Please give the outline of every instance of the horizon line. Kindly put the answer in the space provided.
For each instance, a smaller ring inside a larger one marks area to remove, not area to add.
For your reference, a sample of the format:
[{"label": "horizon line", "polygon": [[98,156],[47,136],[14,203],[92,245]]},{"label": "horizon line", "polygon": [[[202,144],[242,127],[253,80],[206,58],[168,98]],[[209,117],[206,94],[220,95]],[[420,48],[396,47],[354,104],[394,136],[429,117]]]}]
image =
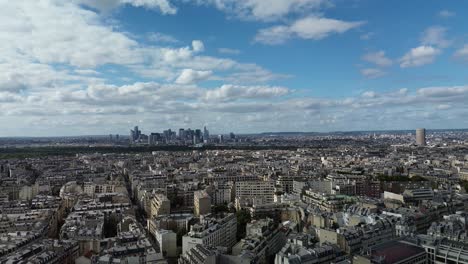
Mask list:
[{"label": "horizon line", "polygon": [[[397,132],[412,131],[416,131],[417,128],[413,129],[394,129],[384,130],[386,129],[378,130],[338,130],[322,132],[312,131],[275,131],[277,132],[270,131],[266,132],[246,133],[236,133],[232,132],[236,135],[242,135],[246,136],[251,135],[274,134],[322,134],[345,133],[357,133],[370,132],[368,133],[376,132],[380,133],[385,132]],[[64,136],[66,135],[56,136],[0,136],[0,139],[13,138],[62,138],[85,137],[107,137],[110,135],[129,136],[126,134],[122,134],[116,133],[114,134],[107,134],[85,135],[87,134],[81,135],[72,135]],[[453,131],[468,130],[468,128],[439,128],[433,129],[429,128],[425,128],[426,131]],[[211,135],[228,135],[230,132],[226,133],[214,133]]]}]

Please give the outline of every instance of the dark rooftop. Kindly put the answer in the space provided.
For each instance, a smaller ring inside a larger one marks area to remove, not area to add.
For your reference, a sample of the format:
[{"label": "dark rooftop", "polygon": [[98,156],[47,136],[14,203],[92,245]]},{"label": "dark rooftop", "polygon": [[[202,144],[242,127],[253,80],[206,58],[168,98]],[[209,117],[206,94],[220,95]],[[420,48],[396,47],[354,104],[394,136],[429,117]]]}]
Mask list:
[{"label": "dark rooftop", "polygon": [[383,260],[379,263],[387,264],[400,262],[401,261],[415,256],[425,252],[425,250],[421,247],[400,241],[392,241],[379,246],[372,249],[372,258],[380,258]]}]

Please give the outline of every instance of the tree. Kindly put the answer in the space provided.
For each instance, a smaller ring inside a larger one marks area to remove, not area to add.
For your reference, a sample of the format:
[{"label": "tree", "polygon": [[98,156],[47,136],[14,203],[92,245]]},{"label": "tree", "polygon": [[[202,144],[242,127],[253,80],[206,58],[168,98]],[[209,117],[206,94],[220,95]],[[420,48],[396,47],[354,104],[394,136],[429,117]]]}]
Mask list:
[{"label": "tree", "polygon": [[117,229],[118,221],[116,216],[114,215],[109,215],[111,216],[106,216],[105,218],[103,230],[104,235],[106,238],[113,237],[117,236]]},{"label": "tree", "polygon": [[250,222],[251,220],[251,216],[249,211],[245,209],[241,209],[236,213],[237,221],[237,240],[239,240],[246,236],[246,224]]},{"label": "tree", "polygon": [[227,205],[226,204],[222,204],[220,205],[215,205],[213,208],[213,213],[216,214],[220,213],[221,212],[229,212],[229,209]]}]

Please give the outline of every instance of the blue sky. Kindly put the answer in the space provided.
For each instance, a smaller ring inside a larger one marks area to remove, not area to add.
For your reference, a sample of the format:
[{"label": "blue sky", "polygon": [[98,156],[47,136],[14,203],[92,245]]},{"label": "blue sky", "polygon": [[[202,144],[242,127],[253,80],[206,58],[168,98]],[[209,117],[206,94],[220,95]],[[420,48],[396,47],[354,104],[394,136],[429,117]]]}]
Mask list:
[{"label": "blue sky", "polygon": [[126,133],[131,126],[138,125],[147,133],[170,128],[207,126],[215,133],[238,132],[367,130],[429,128],[468,128],[468,15],[468,3],[463,1],[295,0],[83,0],[1,1],[3,7],[0,11],[0,38],[4,44],[0,52],[0,122],[5,125],[0,132],[0,136],[45,136],[91,134]]}]

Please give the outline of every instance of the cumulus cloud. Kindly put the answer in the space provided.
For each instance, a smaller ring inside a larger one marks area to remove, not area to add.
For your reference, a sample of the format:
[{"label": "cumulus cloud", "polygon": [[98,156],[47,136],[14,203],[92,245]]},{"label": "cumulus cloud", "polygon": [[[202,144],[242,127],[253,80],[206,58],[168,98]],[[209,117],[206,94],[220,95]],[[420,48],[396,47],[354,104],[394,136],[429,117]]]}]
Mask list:
[{"label": "cumulus cloud", "polygon": [[202,41],[198,40],[194,40],[193,42],[192,40],[192,46],[194,51],[196,52],[200,52],[204,51],[205,47],[204,48],[204,43]]},{"label": "cumulus cloud", "polygon": [[78,3],[106,12],[116,8],[120,6],[126,5],[130,5],[136,7],[142,7],[146,8],[160,11],[162,14],[166,14],[173,15],[177,13],[177,9],[171,4],[169,0],[72,0]]},{"label": "cumulus cloud", "polygon": [[378,96],[376,92],[372,91],[367,91],[363,93],[362,94],[361,96],[365,98],[376,98]]},{"label": "cumulus cloud", "polygon": [[436,56],[440,54],[441,52],[440,50],[431,46],[418,46],[420,47],[413,48],[400,59],[400,67],[405,68],[412,67],[416,67],[425,65],[430,64],[434,61]]},{"label": "cumulus cloud", "polygon": [[417,92],[419,95],[430,98],[436,98],[457,97],[463,97],[467,95],[468,93],[468,86],[456,86],[452,87],[431,87],[418,89]]},{"label": "cumulus cloud", "polygon": [[82,75],[99,75],[100,73],[98,71],[90,69],[75,69],[74,72],[75,72]]},{"label": "cumulus cloud", "polygon": [[[120,86],[100,84],[90,85],[84,89],[62,91],[54,96],[47,96],[46,106],[37,102],[18,104],[13,108],[4,106],[18,100],[25,101],[26,99],[0,93],[0,100],[9,102],[0,104],[1,113],[0,120],[13,116],[30,117],[43,117],[50,121],[70,121],[71,126],[85,125],[88,119],[99,119],[103,125],[113,121],[112,127],[128,128],[127,120],[144,119],[148,123],[157,122],[162,128],[183,125],[183,120],[178,121],[177,116],[189,117],[191,125],[209,122],[216,126],[221,123],[216,120],[223,119],[230,120],[232,124],[227,125],[224,129],[234,130],[250,128],[255,131],[259,129],[280,130],[287,128],[284,124],[292,124],[301,130],[315,130],[319,127],[308,125],[324,123],[326,129],[333,129],[332,124],[349,128],[349,121],[360,126],[370,122],[393,121],[392,125],[401,124],[414,125],[414,122],[423,118],[413,111],[417,107],[422,113],[443,110],[439,119],[431,119],[432,124],[442,124],[444,116],[461,114],[458,110],[465,104],[468,97],[468,90],[467,86],[427,87],[411,91],[403,89],[382,93],[367,91],[358,96],[340,99],[307,97],[289,98],[291,91],[285,87],[224,85],[213,89],[207,89],[191,85],[172,85],[149,82],[131,84]],[[271,123],[263,123],[259,126],[255,120],[247,120],[249,116],[260,116],[266,120],[274,120],[275,125],[270,127]],[[163,119],[156,120],[149,118],[155,114]],[[102,115],[109,117],[101,119]]]},{"label": "cumulus cloud", "polygon": [[392,60],[386,57],[384,51],[379,51],[375,52],[371,52],[366,54],[362,56],[362,60],[369,62],[381,67],[386,67],[392,65]]},{"label": "cumulus cloud", "polygon": [[360,21],[356,22],[350,22],[314,16],[310,16],[297,20],[289,25],[285,25],[275,26],[260,30],[255,37],[255,41],[258,42],[271,45],[280,44],[291,38],[297,38],[319,40],[327,37],[333,34],[340,34],[352,29],[359,27],[365,23]]},{"label": "cumulus cloud", "polygon": [[35,91],[47,88],[50,88],[68,81],[80,81],[82,82],[95,81],[95,78],[88,77],[84,77],[73,75],[66,71],[59,71],[48,65],[26,61],[19,59],[15,59],[7,62],[0,63],[0,90],[18,93],[22,91],[29,90]]},{"label": "cumulus cloud", "polygon": [[292,14],[304,13],[318,10],[322,8],[332,6],[331,0],[277,0],[273,1],[257,0],[192,0],[197,3],[207,5],[213,5],[218,9],[241,19],[251,20],[272,21],[277,20]]},{"label": "cumulus cloud", "polygon": [[434,26],[427,28],[423,33],[421,37],[421,43],[424,45],[428,45],[435,46],[441,48],[445,48],[451,45],[452,41],[447,39],[446,36],[447,28],[440,26]]},{"label": "cumulus cloud", "polygon": [[[50,135],[50,131],[62,134],[75,134],[104,133],[117,133],[128,130],[129,125],[140,122],[154,126],[145,130],[182,126],[198,126],[207,122],[220,131],[248,131],[293,129],[302,130],[356,129],[390,119],[392,126],[414,125],[414,120],[421,120],[414,108],[432,113],[439,110],[441,119],[430,120],[434,124],[445,124],[448,116],[463,116],[468,94],[466,86],[440,87],[428,87],[415,90],[401,89],[386,93],[370,92],[347,98],[318,98],[310,96],[294,97],[293,88],[271,85],[271,81],[292,77],[289,75],[273,72],[256,64],[203,54],[205,47],[200,39],[184,44],[155,34],[156,46],[149,42],[139,43],[140,37],[122,31],[100,13],[107,8],[113,9],[123,5],[142,7],[168,14],[173,11],[164,11],[154,4],[165,1],[108,1],[109,6],[83,8],[84,1],[3,1],[1,10],[0,38],[3,44],[0,53],[0,122],[11,125],[1,131],[0,135],[15,135],[22,130],[32,134]],[[320,39],[358,27],[357,22],[348,22],[317,17],[293,20],[324,5],[307,0],[281,1],[230,0],[231,6],[218,7],[233,16],[264,21],[289,21],[276,24],[285,41],[291,38]],[[373,65],[362,71],[371,78],[383,73],[380,68],[388,64],[385,54],[378,54],[367,61]],[[211,78],[221,83],[215,87],[200,87],[195,83]],[[420,63],[421,52],[411,52],[410,65]],[[455,54],[462,59],[468,49],[462,48]],[[257,9],[262,5],[275,5],[277,9]],[[442,48],[435,44],[424,45],[437,51]],[[106,1],[89,1],[89,5],[102,4]],[[230,1],[215,0],[220,4]],[[259,124],[258,119],[269,121]],[[235,50],[223,53],[236,54]],[[144,82],[138,80],[144,76]]]},{"label": "cumulus cloud", "polygon": [[78,103],[87,105],[110,106],[121,106],[136,105],[151,107],[155,104],[168,103],[172,101],[194,100],[203,95],[203,91],[199,88],[191,86],[164,84],[153,82],[136,82],[136,83],[120,86],[105,84],[93,84],[88,86],[84,89],[76,89],[68,91],[59,91],[52,97],[54,101],[59,102]]},{"label": "cumulus cloud", "polygon": [[[180,70],[188,68],[200,71],[251,71],[252,68],[266,70],[257,65],[239,63],[233,60],[208,56],[198,55],[205,50],[204,43],[200,40],[194,40],[190,46],[176,48],[142,45],[126,34],[118,31],[102,22],[98,14],[90,10],[81,8],[72,2],[46,1],[27,2],[19,1],[9,1],[3,5],[0,14],[3,20],[7,22],[0,32],[0,38],[4,43],[0,52],[1,58],[14,60],[33,61],[44,65],[51,64],[65,64],[82,69],[92,70],[103,65],[116,65],[128,67],[136,73],[145,77],[173,80]],[[162,35],[154,35],[161,40]]]},{"label": "cumulus cloud", "polygon": [[228,85],[224,85],[217,89],[207,91],[205,98],[206,100],[225,101],[230,101],[243,98],[244,99],[267,99],[269,98],[283,96],[291,92],[289,89],[282,87],[258,86],[250,87],[246,86]]},{"label": "cumulus cloud", "polygon": [[212,71],[196,71],[192,69],[184,69],[175,82],[178,84],[192,84],[208,79],[213,74]]},{"label": "cumulus cloud", "polygon": [[138,45],[136,41],[129,38],[124,34],[114,31],[110,28],[103,26],[98,15],[90,10],[81,9],[69,2],[37,1],[28,2],[22,1],[8,1],[3,3],[0,12],[3,21],[7,21],[6,28],[0,32],[0,37],[3,43],[0,55],[7,56],[15,55],[34,59],[41,63],[64,63],[83,68],[90,68],[107,63],[130,64],[142,61],[142,56],[136,49]]}]

